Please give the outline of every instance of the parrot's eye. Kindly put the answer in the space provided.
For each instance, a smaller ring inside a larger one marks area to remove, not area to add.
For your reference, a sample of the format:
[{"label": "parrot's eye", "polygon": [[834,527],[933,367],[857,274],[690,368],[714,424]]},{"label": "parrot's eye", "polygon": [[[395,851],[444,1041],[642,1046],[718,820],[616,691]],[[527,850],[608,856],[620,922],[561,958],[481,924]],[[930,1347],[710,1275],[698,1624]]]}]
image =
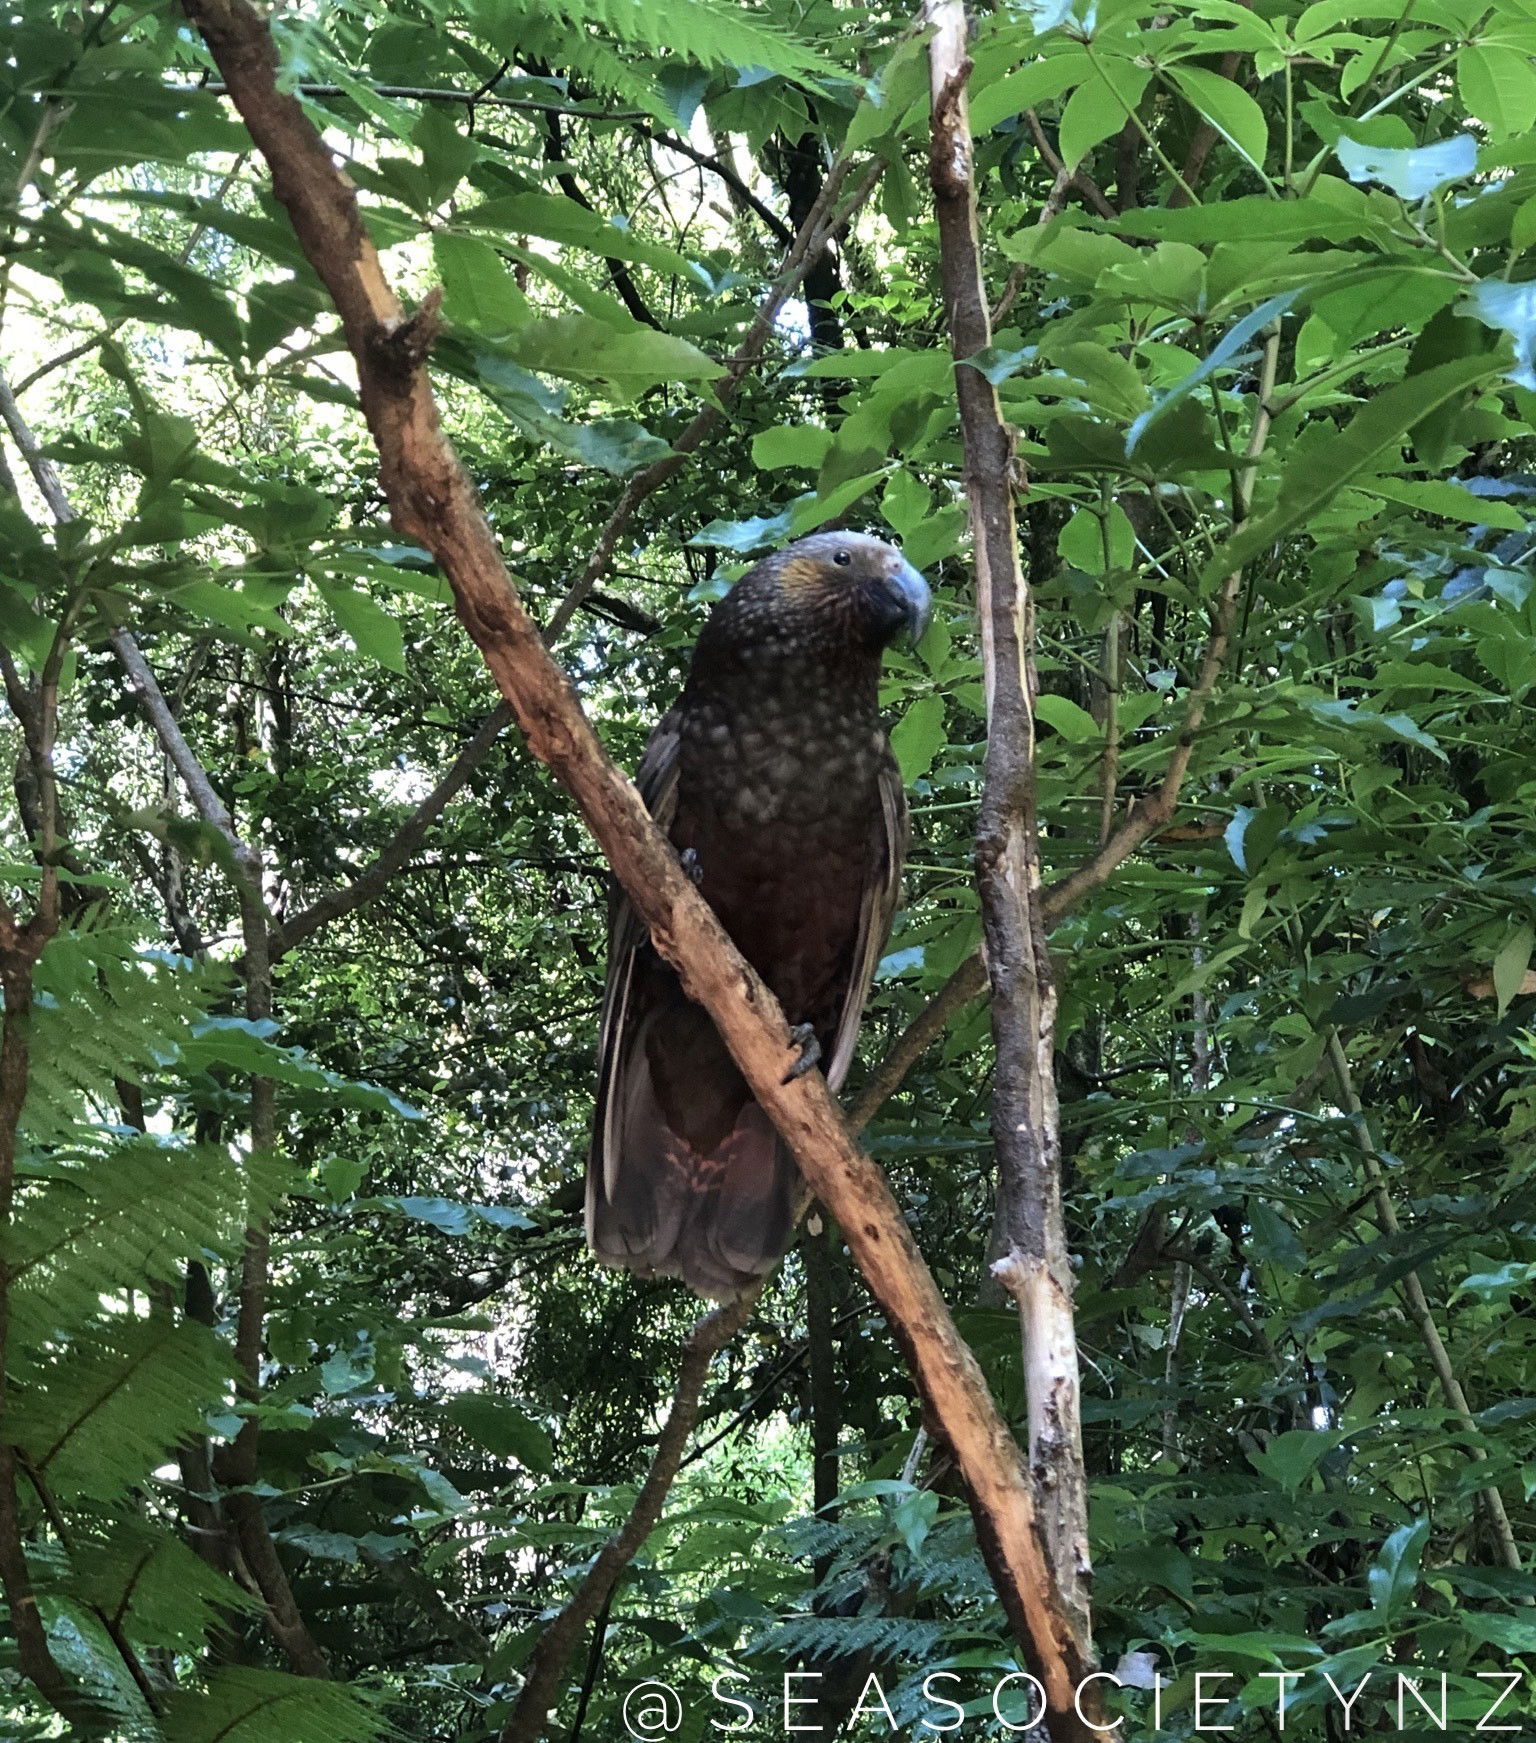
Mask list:
[{"label": "parrot's eye", "polygon": [[839,566],[848,566],[851,562],[851,553],[846,549],[839,549],[834,553],[833,558],[834,563]]}]

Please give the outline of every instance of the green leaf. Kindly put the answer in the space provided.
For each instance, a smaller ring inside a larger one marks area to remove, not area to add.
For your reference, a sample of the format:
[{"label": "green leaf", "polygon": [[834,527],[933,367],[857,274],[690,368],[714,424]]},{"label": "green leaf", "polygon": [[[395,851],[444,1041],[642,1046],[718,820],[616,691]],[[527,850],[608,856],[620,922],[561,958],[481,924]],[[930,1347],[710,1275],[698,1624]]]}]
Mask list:
[{"label": "green leaf", "polygon": [[1168,69],[1168,75],[1195,109],[1255,168],[1262,170],[1268,152],[1268,127],[1261,108],[1240,84],[1217,73],[1191,66],[1176,66]]},{"label": "green leaf", "polygon": [[1497,1000],[1498,1015],[1502,1018],[1513,999],[1519,995],[1531,960],[1533,947],[1536,943],[1536,930],[1528,921],[1513,927],[1495,956],[1492,966],[1492,978]]},{"label": "green leaf", "polygon": [[698,285],[707,285],[707,277],[682,254],[652,241],[632,229],[627,219],[608,219],[562,196],[531,192],[496,197],[463,213],[461,222],[500,236],[536,236],[568,248],[582,248],[600,257],[645,265],[662,274],[684,278]]},{"label": "green leaf", "polygon": [[616,477],[625,477],[672,452],[667,443],[633,420],[602,418],[580,423],[563,417],[564,394],[546,387],[540,379],[504,358],[483,351],[475,356],[475,371],[480,385],[500,410],[530,438]]},{"label": "green leaf", "polygon": [[1058,548],[1063,561],[1088,575],[1103,575],[1111,571],[1128,569],[1134,561],[1135,536],[1128,517],[1118,504],[1112,503],[1102,513],[1086,506],[1079,506],[1059,537]]},{"label": "green leaf", "polygon": [[544,1475],[554,1469],[554,1450],[547,1431],[513,1400],[493,1394],[457,1394],[444,1405],[444,1415],[497,1458],[514,1458],[527,1469]]},{"label": "green leaf", "polygon": [[1063,109],[1058,138],[1059,151],[1065,168],[1074,170],[1095,147],[1119,131],[1141,100],[1151,77],[1151,70],[1120,59],[1101,59],[1090,77],[1075,89]]},{"label": "green leaf", "polygon": [[973,132],[979,137],[1002,121],[1064,94],[1092,75],[1092,64],[1079,46],[1071,52],[1042,58],[983,87],[972,99],[970,107]]},{"label": "green leaf", "polygon": [[482,1225],[502,1229],[531,1229],[537,1226],[529,1217],[511,1207],[471,1202],[432,1196],[410,1195],[406,1196],[388,1196],[358,1203],[357,1209],[380,1208],[393,1211],[429,1225],[446,1234],[461,1236],[477,1231]]},{"label": "green leaf", "polygon": [[1526,1288],[1536,1276],[1536,1262],[1511,1262],[1494,1271],[1469,1274],[1457,1287],[1452,1295],[1471,1294],[1485,1301],[1506,1298],[1513,1290]]},{"label": "green leaf", "polygon": [[200,1427],[205,1412],[219,1401],[231,1371],[228,1353],[211,1332],[197,1323],[159,1318],[121,1320],[98,1335],[73,1342],[12,1405],[5,1437],[20,1447],[60,1501],[113,1500],[146,1479],[172,1448]]},{"label": "green leaf", "polygon": [[928,773],[945,741],[945,705],[942,696],[930,694],[915,700],[890,733],[891,744],[901,769],[903,783],[909,787],[918,779]]},{"label": "green leaf", "polygon": [[358,650],[387,669],[403,675],[406,671],[403,633],[397,620],[366,593],[345,585],[317,580],[316,585],[340,628],[351,637]]},{"label": "green leaf", "polygon": [[[1493,1646],[1506,1653],[1530,1654],[1536,1651],[1536,1618],[1467,1610],[1460,1610],[1457,1619],[1468,1635]],[[1502,1686],[1496,1682],[1486,1685],[1491,1693]],[[1487,1729],[1496,1729],[1492,1724]]]},{"label": "green leaf", "polygon": [[259,1614],[263,1606],[230,1578],[212,1568],[176,1536],[142,1519],[114,1521],[103,1534],[75,1544],[71,1553],[72,1573],[67,1586],[72,1596],[119,1621],[128,1637],[141,1644],[172,1651],[199,1652],[232,1616]]},{"label": "green leaf", "polygon": [[1370,146],[1344,136],[1338,141],[1337,154],[1350,179],[1355,182],[1380,181],[1405,200],[1421,200],[1451,182],[1469,179],[1477,169],[1477,146],[1472,134],[1462,133],[1426,146],[1400,149]]},{"label": "green leaf", "polygon": [[444,288],[444,315],[453,324],[466,326],[487,338],[505,336],[533,319],[532,307],[498,251],[487,241],[448,232],[437,232],[433,238],[434,257]]},{"label": "green leaf", "polygon": [[738,554],[749,554],[775,546],[782,542],[789,532],[798,501],[775,514],[736,521],[715,520],[708,523],[689,539],[689,545],[696,548],[719,548]]},{"label": "green leaf", "polygon": [[1393,1617],[1410,1603],[1418,1583],[1420,1565],[1431,1527],[1429,1519],[1422,1520],[1400,1527],[1390,1534],[1366,1575],[1372,1606],[1385,1617]]},{"label": "green leaf", "polygon": [[526,368],[567,378],[608,382],[627,397],[635,397],[655,384],[676,381],[710,381],[722,373],[722,366],[686,340],[642,326],[621,330],[589,315],[571,313],[532,321],[510,336],[505,345],[512,358]]},{"label": "green leaf", "polygon": [[799,424],[778,427],[760,432],[753,440],[752,451],[754,464],[762,470],[775,470],[788,468],[819,469],[834,441],[831,430],[812,424]]},{"label": "green leaf", "polygon": [[1073,744],[1090,743],[1102,737],[1101,727],[1086,710],[1066,697],[1050,693],[1043,693],[1037,698],[1035,710],[1037,719],[1042,720],[1066,741]]},{"label": "green leaf", "polygon": [[1247,1455],[1250,1463],[1288,1493],[1295,1494],[1327,1453],[1350,1436],[1347,1430],[1291,1430],[1274,1437],[1263,1451],[1250,1450]]},{"label": "green leaf", "polygon": [[1459,481],[1416,477],[1411,479],[1371,480],[1357,486],[1368,494],[1396,503],[1422,514],[1431,515],[1466,523],[1523,532],[1530,523],[1528,517],[1511,504],[1474,494]]},{"label": "green leaf", "polygon": [[295,1743],[373,1743],[385,1729],[384,1721],[356,1690],[338,1683],[241,1666],[215,1667],[202,1688],[171,1690],[165,1697],[164,1743],[268,1743],[279,1738]]},{"label": "green leaf", "polygon": [[258,1023],[244,1018],[212,1016],[199,1019],[178,1046],[182,1062],[192,1071],[223,1067],[273,1079],[307,1093],[322,1105],[348,1106],[367,1111],[385,1112],[413,1122],[424,1118],[420,1112],[391,1091],[375,1084],[350,1080],[317,1064],[298,1049],[275,1046],[270,1038],[278,1031],[275,1023]]},{"label": "green leaf", "polygon": [[1528,132],[1536,122],[1536,73],[1529,51],[1491,43],[1473,43],[1462,47],[1457,57],[1457,86],[1468,112],[1485,123],[1494,142]]}]

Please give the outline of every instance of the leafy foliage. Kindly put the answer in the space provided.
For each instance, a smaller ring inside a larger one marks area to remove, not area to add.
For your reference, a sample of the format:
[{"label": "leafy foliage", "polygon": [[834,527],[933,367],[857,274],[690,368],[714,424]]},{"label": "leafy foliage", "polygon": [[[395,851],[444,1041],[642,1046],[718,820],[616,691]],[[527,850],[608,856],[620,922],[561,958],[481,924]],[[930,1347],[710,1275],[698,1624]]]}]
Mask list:
[{"label": "leafy foliage", "polygon": [[[995,343],[967,364],[995,382],[1031,483],[1020,513],[1038,615],[1042,851],[1049,878],[1080,868],[1189,743],[1179,815],[1058,926],[1058,1073],[1078,1298],[1099,1653],[1153,1656],[1167,1734],[1194,1736],[1198,1670],[1230,1673],[1198,1716],[1268,1737],[1278,1669],[1295,1671],[1286,1724],[1341,1735],[1330,1685],[1366,1684],[1352,1728],[1394,1729],[1398,1665],[1470,1730],[1493,1698],[1480,1673],[1532,1670],[1536,1220],[1536,861],[1529,707],[1536,692],[1535,37],[1519,5],[1044,1],[977,11],[970,94]],[[53,1657],[108,1734],[173,1740],[495,1737],[541,1630],[634,1500],[693,1309],[674,1288],[591,1271],[578,1215],[603,943],[602,867],[568,807],[508,734],[471,754],[454,797],[399,835],[495,706],[429,559],[388,527],[336,327],[240,125],[177,10],[20,3],[1,67],[0,366],[77,514],[57,526],[18,446],[0,476],[0,618],[14,781],[4,816],[7,901],[24,916],[39,890],[39,793],[16,700],[59,655],[62,923],[35,976],[4,1263],[6,1415],[26,1559]],[[448,423],[535,615],[550,620],[621,492],[708,404],[838,152],[881,165],[880,185],[792,301],[707,446],[643,501],[556,650],[615,756],[632,768],[711,600],[753,554],[831,519],[884,532],[935,579],[939,610],[921,648],[889,661],[885,697],[914,810],[907,901],[868,1016],[867,1069],[978,943],[971,856],[986,723],[965,542],[964,475],[927,195],[925,46],[905,11],[814,3],[360,0],[277,15],[283,77],[348,164],[372,231],[407,294],[446,293],[435,375]],[[999,1732],[987,1691],[1018,1664],[941,1444],[929,1444],[900,1357],[832,1232],[791,1259],[710,1382],[695,1451],[561,1701],[556,1735],[618,1736],[624,1691],[648,1675],[676,1684],[701,1735],[723,1671],[766,1712],[786,1670],[821,1675],[828,1728],[877,1676],[901,1725],[919,1725],[929,1671],[953,1672],[978,1735]],[[988,1292],[990,1031],[980,1001],[956,1014],[868,1136],[1010,1420],[1024,1412],[1017,1324]],[[259,849],[274,935],[274,1014],[241,1003],[249,960],[231,846],[190,809],[110,651],[129,625],[242,840]],[[229,1532],[246,1501],[330,1682],[293,1674],[294,1638]],[[244,1268],[271,1239],[259,1373],[237,1361]],[[10,1643],[1,1668],[18,1736],[58,1731]],[[1223,593],[1235,623],[1208,707],[1185,729]],[[1435,1377],[1412,1279],[1466,1396],[1465,1415]],[[275,1095],[271,1141],[251,1142],[253,1077]]]}]

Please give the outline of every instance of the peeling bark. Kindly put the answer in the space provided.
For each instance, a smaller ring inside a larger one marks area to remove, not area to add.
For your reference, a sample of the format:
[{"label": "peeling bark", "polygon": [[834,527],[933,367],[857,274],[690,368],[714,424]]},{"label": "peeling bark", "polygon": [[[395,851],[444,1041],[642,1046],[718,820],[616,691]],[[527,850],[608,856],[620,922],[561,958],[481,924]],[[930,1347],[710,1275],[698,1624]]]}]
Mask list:
[{"label": "peeling bark", "polygon": [[1062,1611],[1081,1663],[1092,1663],[1086,1480],[1080,1436],[1077,1356],[1060,1184],[1059,1124],[1054,1072],[1055,992],[1052,982],[1037,835],[1034,766],[1033,601],[1022,571],[1014,499],[1023,479],[993,384],[967,361],[991,345],[992,331],[981,261],[973,148],[967,108],[968,26],[963,0],[932,0],[923,16],[932,29],[930,174],[938,220],[941,270],[965,456],[964,473],[977,582],[988,722],[985,782],[977,830],[976,860],[997,1058],[992,1125],[999,1172],[997,1222],[1003,1252],[992,1270],[1019,1308],[1028,1413],[1028,1456],[1040,1524]]}]

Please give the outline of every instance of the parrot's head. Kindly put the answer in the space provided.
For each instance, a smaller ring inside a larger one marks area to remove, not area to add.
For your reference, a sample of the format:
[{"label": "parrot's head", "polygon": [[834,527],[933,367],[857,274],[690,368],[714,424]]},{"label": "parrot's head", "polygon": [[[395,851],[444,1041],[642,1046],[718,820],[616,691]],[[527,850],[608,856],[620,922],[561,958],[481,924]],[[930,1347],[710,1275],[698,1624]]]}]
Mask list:
[{"label": "parrot's head", "polygon": [[923,636],[931,615],[932,597],[924,577],[895,547],[877,538],[852,532],[823,532],[801,539],[755,566],[733,589],[745,623],[757,619],[766,628],[791,629],[812,638],[850,642],[877,652],[905,633],[914,644]]}]

